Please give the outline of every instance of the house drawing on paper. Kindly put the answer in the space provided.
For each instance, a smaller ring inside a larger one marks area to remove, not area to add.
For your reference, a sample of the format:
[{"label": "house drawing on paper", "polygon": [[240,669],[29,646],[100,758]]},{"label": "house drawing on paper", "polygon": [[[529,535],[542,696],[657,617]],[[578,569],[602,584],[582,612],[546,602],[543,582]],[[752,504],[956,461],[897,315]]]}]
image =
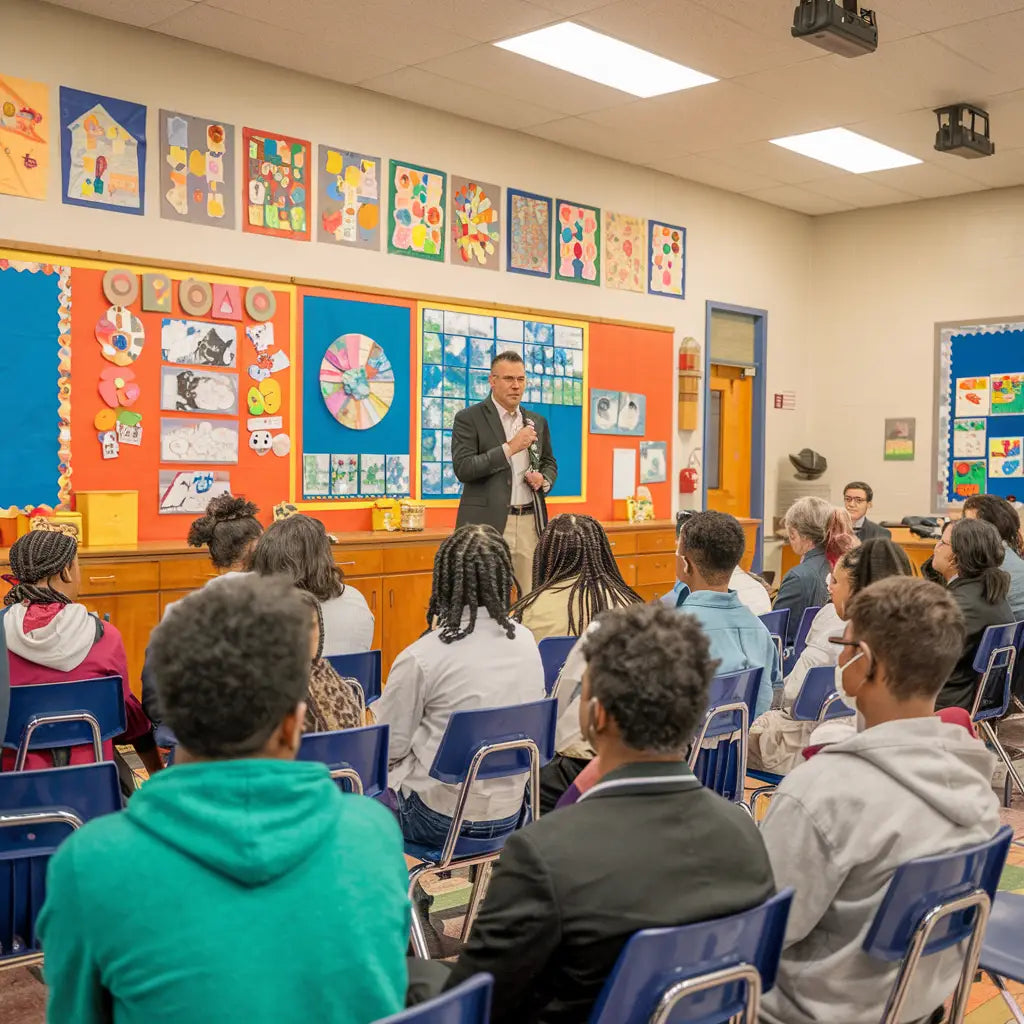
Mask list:
[{"label": "house drawing on paper", "polygon": [[68,124],[71,140],[67,198],[82,199],[104,205],[138,209],[140,205],[140,173],[137,140],[106,111],[102,104],[97,104]]}]

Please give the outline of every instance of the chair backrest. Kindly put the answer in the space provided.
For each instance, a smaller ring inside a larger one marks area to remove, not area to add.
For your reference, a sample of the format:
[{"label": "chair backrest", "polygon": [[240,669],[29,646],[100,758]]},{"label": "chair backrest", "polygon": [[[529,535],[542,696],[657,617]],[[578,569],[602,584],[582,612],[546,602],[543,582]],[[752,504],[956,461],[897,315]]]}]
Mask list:
[{"label": "chair backrest", "polygon": [[805,648],[813,620],[821,609],[821,606],[813,606],[804,609],[797,630],[794,640],[793,651],[795,657],[799,657]]},{"label": "chair backrest", "polygon": [[819,666],[808,670],[790,712],[794,720],[810,722],[818,722],[853,716],[855,712],[844,704],[836,691],[834,666]]},{"label": "chair backrest", "polygon": [[768,630],[776,644],[779,655],[780,668],[784,655],[785,639],[788,632],[790,613],[790,609],[784,608],[762,614],[758,617]]},{"label": "chair backrest", "polygon": [[747,736],[762,675],[762,668],[756,668],[714,677],[709,688],[708,706],[697,735],[691,747],[689,762],[691,768],[702,784],[729,800],[739,801],[743,799],[746,760]]},{"label": "chair backrest", "polygon": [[544,682],[546,695],[550,696],[563,666],[578,638],[570,636],[560,636],[558,637],[546,637],[539,642],[538,647],[544,671]]},{"label": "chair backrest", "polygon": [[972,719],[978,721],[1002,717],[1007,711],[1010,704],[1014,670],[1024,623],[989,626],[985,629],[973,662],[973,669],[980,674],[972,712]]},{"label": "chair backrest", "polygon": [[[17,686],[11,688],[9,716],[3,747],[17,750],[16,768],[20,767],[28,751],[92,744],[98,749],[102,742],[116,737],[126,730],[126,719],[122,680],[118,675],[77,681]],[[103,758],[100,751],[96,760]]]},{"label": "chair backrest", "polygon": [[376,1024],[489,1024],[494,976],[484,973],[475,975],[460,985],[427,1002],[377,1021]]},{"label": "chair backrest", "polygon": [[122,800],[116,766],[111,762],[29,771],[0,773],[0,894],[0,970],[15,959],[38,954],[39,946],[35,933],[35,922],[45,896],[45,879],[48,860],[60,843],[76,828],[90,819],[122,809]]},{"label": "chair backrest", "polygon": [[[656,1019],[677,1024],[724,1024],[742,1013],[747,1021],[755,1020],[760,994],[774,985],[793,893],[789,888],[752,909],[727,917],[671,928],[639,931],[628,940],[591,1013],[590,1024],[647,1024]],[[709,979],[713,986],[697,991],[682,983]]]},{"label": "chair backrest", "polygon": [[[903,961],[883,1021],[898,1020],[902,1003],[920,958],[941,952],[970,939],[957,998],[965,1001],[975,971],[990,904],[997,888],[1013,833],[1009,826],[1004,826],[988,841],[955,851],[909,861],[896,870],[864,941],[862,950],[869,955],[888,962]],[[955,1008],[950,1020],[960,1021]]]},{"label": "chair backrest", "polygon": [[362,688],[366,707],[381,697],[382,689],[382,667],[380,650],[370,650],[372,651],[328,656],[326,660],[341,677],[356,678]]},{"label": "chair backrest", "polygon": [[338,731],[303,734],[297,756],[298,760],[325,762],[341,789],[374,797],[386,790],[388,781],[388,749],[390,728],[386,723],[361,728]]}]

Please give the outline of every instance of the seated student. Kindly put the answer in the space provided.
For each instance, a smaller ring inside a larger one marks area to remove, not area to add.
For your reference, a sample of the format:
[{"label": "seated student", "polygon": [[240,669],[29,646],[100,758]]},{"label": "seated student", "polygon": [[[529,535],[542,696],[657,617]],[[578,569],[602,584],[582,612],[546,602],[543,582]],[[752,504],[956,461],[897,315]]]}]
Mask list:
[{"label": "seated student", "polygon": [[1024,543],[1022,539],[1020,515],[1011,503],[1005,499],[994,495],[976,495],[967,498],[964,504],[964,517],[984,520],[997,528],[1004,546],[1004,557],[1001,569],[1010,576],[1008,600],[1015,621],[1024,621]]},{"label": "seated student", "polygon": [[[795,887],[776,987],[762,997],[761,1019],[764,1024],[812,1024],[830,1020],[846,1024],[877,1024],[900,965],[868,957],[860,947],[896,868],[907,861],[978,843],[990,838],[999,827],[998,802],[989,785],[995,757],[962,727],[945,723],[934,714],[936,693],[958,659],[964,640],[963,619],[951,595],[926,580],[893,576],[865,588],[851,601],[836,674],[840,693],[857,711],[862,730],[844,742],[830,745],[788,774],[779,787],[761,829],[779,887]],[[923,959],[901,1020],[925,1020],[951,994],[962,963],[960,950]]]},{"label": "seated student", "polygon": [[790,613],[786,642],[789,647],[794,643],[804,611],[808,608],[824,606],[828,600],[826,578],[838,559],[857,544],[847,513],[821,498],[808,496],[797,500],[787,511],[784,523],[790,547],[802,560],[789,570],[782,579],[773,607],[777,610],[788,608]]},{"label": "seated student", "polygon": [[949,593],[963,615],[965,628],[963,648],[936,700],[937,708],[959,706],[971,712],[980,678],[972,664],[987,626],[1007,624],[1015,621],[1007,599],[1011,577],[1001,569],[1005,549],[997,529],[989,522],[968,518],[946,525],[932,555],[933,568],[944,578]]},{"label": "seated student", "polygon": [[296,761],[310,668],[310,611],[300,594],[283,580],[241,576],[201,590],[177,602],[150,639],[150,658],[168,723],[179,739],[176,765],[142,786],[123,812],[94,820],[65,840],[52,860],[39,928],[45,948],[50,1021],[96,1024],[107,1021],[131,1022],[244,1021],[259,1024],[298,1019],[359,1024],[396,1012],[404,1001],[409,913],[401,839],[392,816],[374,800],[343,796],[321,763]]},{"label": "seated student", "polygon": [[540,537],[534,556],[534,589],[514,606],[511,614],[530,630],[536,641],[549,637],[579,636],[597,614],[607,608],[642,603],[642,598],[625,583],[611,550],[605,531],[597,519],[581,514],[564,514],[552,519]]},{"label": "seated student", "polygon": [[303,514],[295,514],[271,524],[253,548],[250,568],[261,576],[281,574],[292,580],[296,587],[313,595],[321,604],[324,632],[324,657],[369,651],[373,645],[374,618],[362,593],[354,587],[345,585],[342,571],[335,563],[326,529],[319,520]]},{"label": "seated student", "polygon": [[[11,686],[87,680],[107,676],[121,676],[127,726],[124,733],[103,745],[105,758],[113,760],[113,744],[132,744],[150,774],[163,768],[154,738],[152,724],[131,689],[126,652],[119,630],[77,603],[81,580],[76,539],[64,533],[34,530],[16,540],[9,550],[10,575],[4,577],[12,585],[4,600],[2,620],[8,656]],[[33,769],[91,762],[95,759],[91,743],[29,753],[24,767]],[[14,751],[3,751],[2,770],[13,768]]]},{"label": "seated student", "polygon": [[[783,709],[768,711],[751,725],[748,752],[748,768],[784,774],[800,763],[802,750],[810,743],[816,723],[795,721],[788,712],[799,693],[807,674],[812,668],[835,666],[840,648],[830,640],[843,635],[847,607],[854,596],[873,582],[893,575],[912,576],[913,570],[907,554],[889,539],[875,538],[851,550],[838,561],[829,578],[828,584],[831,602],[822,607],[813,620],[805,648],[785,680]],[[849,723],[849,718],[827,723],[831,726]]]},{"label": "seated student", "polygon": [[854,534],[862,543],[874,538],[891,539],[891,531],[867,519],[867,514],[873,503],[873,490],[866,482],[854,481],[847,484],[843,491],[844,505],[850,519]]},{"label": "seated student", "polygon": [[327,732],[360,727],[364,724],[361,704],[354,690],[359,686],[358,680],[341,677],[323,656],[324,634],[321,606],[309,592],[300,591],[305,602],[311,611],[313,657],[306,703],[306,712],[302,732]]},{"label": "seated student", "polygon": [[[466,525],[456,530],[441,544],[434,561],[433,587],[427,617],[428,631],[399,655],[392,666],[382,698],[373,706],[377,723],[390,725],[390,779],[403,832],[408,841],[427,844],[444,842],[456,806],[458,787],[437,781],[428,774],[452,712],[538,701],[545,696],[543,669],[535,641],[528,630],[508,617],[515,577],[508,545],[495,529],[487,525]],[[525,776],[479,781],[466,806],[465,837],[489,837],[497,825],[505,827],[519,815],[523,799]]]},{"label": "seated student", "polygon": [[678,616],[657,604],[606,611],[583,642],[587,664],[583,682],[582,727],[608,770],[603,780],[575,805],[546,816],[513,834],[507,841],[466,946],[454,966],[422,961],[410,968],[414,1001],[433,985],[451,987],[484,970],[496,979],[491,1024],[586,1024],[594,1003],[626,942],[636,930],[686,924],[739,912],[767,900],[775,890],[762,839],[748,814],[700,785],[685,764],[685,751],[701,719],[715,667],[706,636],[692,619]]}]

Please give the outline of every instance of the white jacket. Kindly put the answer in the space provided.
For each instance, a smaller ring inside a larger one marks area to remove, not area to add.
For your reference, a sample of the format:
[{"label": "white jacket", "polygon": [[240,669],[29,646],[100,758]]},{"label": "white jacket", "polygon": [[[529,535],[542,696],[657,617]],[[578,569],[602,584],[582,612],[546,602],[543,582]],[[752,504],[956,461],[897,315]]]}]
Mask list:
[{"label": "white jacket", "polygon": [[[862,944],[895,869],[906,861],[979,843],[991,837],[999,827],[998,802],[989,784],[995,757],[963,728],[929,717],[884,723],[828,748],[792,771],[781,784],[761,828],[779,889],[793,885],[795,892],[776,987],[764,995],[760,1020],[765,1024],[877,1024],[899,968],[862,953]],[[922,960],[900,1021],[915,1021],[931,1013],[953,992],[962,960],[961,951],[956,949]]]}]

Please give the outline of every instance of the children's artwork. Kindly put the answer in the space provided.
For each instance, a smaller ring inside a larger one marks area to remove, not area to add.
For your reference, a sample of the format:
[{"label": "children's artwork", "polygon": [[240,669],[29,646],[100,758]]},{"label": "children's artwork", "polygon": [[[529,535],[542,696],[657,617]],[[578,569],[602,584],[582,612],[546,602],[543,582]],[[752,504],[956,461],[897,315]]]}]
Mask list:
[{"label": "children's artwork", "polygon": [[450,262],[458,265],[495,270],[499,269],[500,226],[499,221],[500,199],[500,187],[453,175],[451,182],[452,204]]},{"label": "children's artwork", "polygon": [[159,470],[159,514],[201,514],[213,498],[223,494],[230,494],[230,479],[227,471],[215,470]]},{"label": "children's artwork", "polygon": [[271,320],[276,312],[276,295],[264,286],[251,286],[246,289],[245,300],[246,313],[254,320],[261,323]]},{"label": "children's artwork", "polygon": [[161,462],[213,463],[235,463],[238,459],[238,423],[230,420],[207,421],[161,418]]},{"label": "children's artwork", "polygon": [[128,306],[132,305],[138,297],[139,285],[138,278],[136,274],[123,268],[110,268],[104,274],[102,285],[105,298],[113,305]]},{"label": "children's artwork", "polygon": [[648,223],[648,293],[664,295],[682,299],[685,294],[686,228],[651,220]]},{"label": "children's artwork", "polygon": [[1024,462],[1022,462],[1022,447],[1024,443],[1021,437],[999,438],[989,437],[988,442],[988,452],[989,456],[988,475],[992,478],[1014,478],[1024,476]]},{"label": "children's artwork", "polygon": [[359,491],[362,495],[369,496],[384,495],[386,487],[386,455],[360,455],[360,478]]},{"label": "children's artwork", "polygon": [[212,295],[211,316],[217,319],[237,321],[242,321],[242,304],[240,286],[214,283],[212,287]]},{"label": "children's artwork", "polygon": [[318,150],[318,241],[336,243],[357,248],[380,250],[380,186],[381,158],[321,145]]},{"label": "children's artwork", "polygon": [[302,487],[304,497],[325,497],[330,495],[331,487],[331,456],[327,454],[312,454],[304,453],[302,458],[303,472],[303,483]]},{"label": "children's artwork", "polygon": [[60,86],[60,105],[62,172],[62,199],[65,204],[102,208],[113,211],[140,215],[144,213],[146,134],[146,106]]},{"label": "children's artwork", "polygon": [[883,457],[884,461],[913,461],[915,456],[916,418],[885,419],[885,433]]},{"label": "children's artwork", "polygon": [[101,352],[104,358],[117,366],[127,366],[136,361],[142,351],[145,339],[143,324],[140,319],[124,306],[115,305],[108,308],[95,327],[95,336],[101,348]]},{"label": "children's artwork", "polygon": [[605,266],[604,270],[605,284],[612,288],[637,292],[645,292],[645,265],[647,224],[646,219],[605,211]]},{"label": "children's artwork", "polygon": [[49,161],[50,111],[47,85],[0,73],[0,193],[39,200],[46,200]]},{"label": "children's artwork", "polygon": [[388,496],[397,497],[409,496],[410,490],[410,455],[386,455],[386,475],[385,488]]},{"label": "children's artwork", "polygon": [[182,412],[232,415],[238,412],[238,380],[236,374],[230,373],[187,369],[165,366],[161,368],[161,409]]},{"label": "children's artwork", "polygon": [[179,302],[184,313],[192,317],[199,317],[208,315],[212,307],[213,299],[212,287],[209,282],[190,277],[182,280],[179,284]]},{"label": "children's artwork", "polygon": [[956,417],[987,417],[991,412],[989,377],[967,377],[957,379],[955,389],[955,409],[954,413]]},{"label": "children's artwork", "polygon": [[638,481],[642,484],[666,482],[668,470],[667,442],[656,442],[640,441],[640,476]]},{"label": "children's artwork", "polygon": [[359,456],[352,454],[347,455],[331,454],[330,459],[330,495],[344,497],[358,496],[360,488],[359,483]]},{"label": "children's artwork", "polygon": [[642,394],[595,389],[591,389],[590,396],[591,409],[590,432],[594,434],[608,434],[641,436],[645,433],[646,423],[646,397]]},{"label": "children's artwork", "polygon": [[985,488],[987,475],[985,459],[979,460],[954,460],[952,465],[953,473],[953,493],[959,497],[964,498],[983,493]]},{"label": "children's artwork", "polygon": [[237,354],[237,329],[233,326],[181,319],[163,319],[162,324],[161,345],[164,362],[193,365],[223,367],[235,367]]},{"label": "children's artwork", "polygon": [[141,389],[135,378],[134,372],[130,368],[115,366],[106,367],[101,373],[98,385],[98,390],[101,398],[112,409],[132,407],[141,395]]},{"label": "children's artwork", "polygon": [[172,313],[172,289],[171,281],[168,275],[161,273],[147,273],[142,275],[142,311]]},{"label": "children's artwork", "polygon": [[984,458],[986,454],[986,419],[956,419],[953,425],[953,458]]},{"label": "children's artwork", "polygon": [[1024,414],[1024,373],[1010,373],[1006,374],[992,374],[991,379],[991,406],[990,415],[995,416]]},{"label": "children's artwork", "polygon": [[308,241],[311,234],[308,212],[310,208],[309,180],[310,168],[310,142],[303,140],[244,127],[243,132],[243,202],[248,210],[243,222],[243,230],[250,232]]},{"label": "children's artwork", "polygon": [[556,280],[571,281],[599,286],[601,261],[600,246],[600,212],[598,208],[579,204],[559,199],[556,204],[556,233],[557,255],[555,274]]},{"label": "children's artwork", "polygon": [[160,213],[163,218],[234,229],[235,223],[234,125],[161,109],[159,113],[159,136]]},{"label": "children's artwork", "polygon": [[551,224],[552,202],[551,198],[507,188],[506,219],[507,253],[506,267],[508,271],[547,278],[551,276]]},{"label": "children's artwork", "polygon": [[384,350],[373,339],[361,334],[346,334],[336,339],[329,345],[321,363],[319,377],[321,394],[329,412],[341,425],[357,430],[367,430],[377,425],[387,414],[394,400],[395,390],[394,372]]},{"label": "children's artwork", "polygon": [[388,244],[388,252],[443,262],[445,244],[446,176],[443,172],[397,161],[390,160],[390,218]]}]

